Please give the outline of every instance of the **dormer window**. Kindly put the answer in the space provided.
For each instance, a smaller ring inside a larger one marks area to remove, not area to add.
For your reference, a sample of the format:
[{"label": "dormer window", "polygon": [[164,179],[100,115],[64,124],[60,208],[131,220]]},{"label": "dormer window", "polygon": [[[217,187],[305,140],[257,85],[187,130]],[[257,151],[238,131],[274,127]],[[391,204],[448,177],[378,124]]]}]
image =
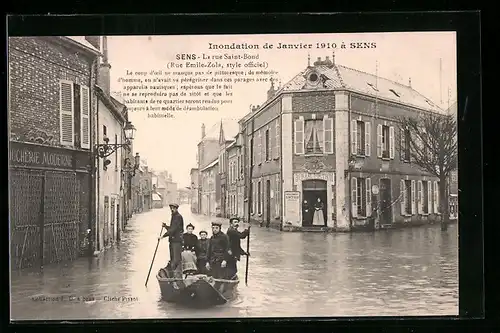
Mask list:
[{"label": "dormer window", "polygon": [[371,83],[367,83],[367,85],[369,85],[373,90],[378,91],[380,91],[376,88],[378,87],[376,87]]},{"label": "dormer window", "polygon": [[400,96],[395,90],[391,89],[388,90],[391,91],[395,96],[400,97]]}]

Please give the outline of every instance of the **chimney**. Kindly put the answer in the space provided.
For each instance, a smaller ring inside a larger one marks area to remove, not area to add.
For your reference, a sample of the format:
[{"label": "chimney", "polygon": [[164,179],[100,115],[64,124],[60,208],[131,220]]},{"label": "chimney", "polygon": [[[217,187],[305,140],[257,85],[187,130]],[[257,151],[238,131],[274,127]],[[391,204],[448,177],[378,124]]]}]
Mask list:
[{"label": "chimney", "polygon": [[316,66],[320,65],[322,64],[321,57],[317,57],[317,61],[315,61],[313,65]]},{"label": "chimney", "polygon": [[88,42],[97,49],[100,50],[101,50],[100,36],[85,36],[85,40]]},{"label": "chimney", "polygon": [[273,78],[270,79],[271,83],[271,86],[267,92],[267,98],[268,100],[273,98],[275,94],[276,91],[274,87],[274,82]]},{"label": "chimney", "polygon": [[326,56],[326,58],[324,62],[325,65],[329,67],[332,67],[333,63],[334,62],[330,61],[329,56]]},{"label": "chimney", "polygon": [[205,130],[205,125],[206,124],[202,123],[201,130],[201,138],[203,139],[205,136],[206,135]]},{"label": "chimney", "polygon": [[332,66],[336,65],[335,64],[335,52],[333,52],[332,55]]},{"label": "chimney", "polygon": [[109,97],[110,93],[110,72],[111,66],[108,61],[108,57],[107,38],[108,37],[104,36],[102,38],[102,51],[103,55],[102,58],[102,62],[100,65],[99,71],[98,84]]}]

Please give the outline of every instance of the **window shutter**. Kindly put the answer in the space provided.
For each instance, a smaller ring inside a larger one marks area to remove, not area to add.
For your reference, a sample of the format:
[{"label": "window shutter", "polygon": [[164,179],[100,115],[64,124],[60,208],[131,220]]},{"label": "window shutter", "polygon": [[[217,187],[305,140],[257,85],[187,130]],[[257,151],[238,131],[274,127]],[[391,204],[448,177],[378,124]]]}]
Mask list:
[{"label": "window shutter", "polygon": [[263,159],[262,154],[262,134],[260,129],[258,132],[258,136],[257,140],[258,144],[257,151],[257,164],[261,164]]},{"label": "window shutter", "polygon": [[413,180],[411,180],[411,203],[412,201],[411,210],[411,214],[414,215],[416,211],[416,198],[415,181]]},{"label": "window shutter", "polygon": [[353,155],[357,155],[357,149],[358,145],[357,144],[357,122],[356,120],[352,120],[351,123],[351,154]]},{"label": "window shutter", "polygon": [[401,180],[400,183],[400,203],[401,215],[405,215],[406,199],[407,201],[406,194],[406,190],[405,185],[406,185],[404,180]]},{"label": "window shutter", "polygon": [[370,156],[371,154],[371,124],[368,120],[366,123],[365,121],[365,156]]},{"label": "window shutter", "polygon": [[433,182],[429,181],[427,183],[427,188],[428,194],[427,192],[428,204],[428,209],[427,213],[432,213],[432,206],[433,202],[432,197],[432,183]]},{"label": "window shutter", "polygon": [[441,213],[440,212],[439,199],[439,183],[436,181],[434,181],[434,212],[437,214]]},{"label": "window shutter", "polygon": [[352,209],[351,207],[352,212],[351,213],[353,217],[357,217],[357,179],[356,177],[352,177],[351,180],[351,197]]},{"label": "window shutter", "polygon": [[379,124],[377,126],[377,157],[381,158],[382,156],[382,126],[383,125]]},{"label": "window shutter", "polygon": [[389,128],[389,155],[390,159],[394,159],[395,147],[394,133],[394,128],[395,127],[391,126]]},{"label": "window shutter", "polygon": [[90,101],[89,88],[85,86],[80,86],[80,90],[81,124],[81,148],[90,149]]},{"label": "window shutter", "polygon": [[304,154],[304,120],[302,119],[297,119],[295,122],[295,141],[295,154],[300,155]]},{"label": "window shutter", "polygon": [[275,126],[276,131],[275,144],[276,144],[275,151],[275,158],[279,158],[280,156],[280,147],[281,149],[280,142],[280,137],[281,133],[280,128],[280,119],[279,117],[276,121],[276,128]]},{"label": "window shutter", "polygon": [[74,99],[73,82],[69,81],[61,80],[60,83],[60,141],[62,145],[67,145],[74,146]]},{"label": "window shutter", "polygon": [[423,190],[422,181],[418,181],[417,184],[417,205],[418,203],[417,213],[420,214],[422,213],[423,203]]},{"label": "window shutter", "polygon": [[366,197],[366,215],[367,217],[371,216],[371,210],[372,212],[371,205],[371,178],[367,178],[365,179],[366,185],[366,189],[365,193]]},{"label": "window shutter", "polygon": [[324,128],[323,132],[324,138],[323,143],[324,141],[324,150],[325,154],[333,154],[333,118],[326,116],[325,115],[323,123]]},{"label": "window shutter", "polygon": [[405,148],[406,144],[405,137],[405,131],[403,127],[400,132],[400,159],[401,161],[405,161],[406,159],[406,152]]}]

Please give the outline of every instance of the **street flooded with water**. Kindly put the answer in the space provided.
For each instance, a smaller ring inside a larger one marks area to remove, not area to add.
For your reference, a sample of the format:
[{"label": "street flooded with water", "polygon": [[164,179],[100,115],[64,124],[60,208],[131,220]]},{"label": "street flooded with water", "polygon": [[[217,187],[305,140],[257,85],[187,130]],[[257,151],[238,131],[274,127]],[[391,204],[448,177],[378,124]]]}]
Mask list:
[{"label": "street flooded with water", "polygon": [[[239,263],[240,282],[237,298],[231,303],[215,308],[199,310],[189,309],[161,301],[156,272],[168,262],[168,240],[161,240],[147,288],[145,282],[156,245],[162,222],[169,223],[170,215],[168,207],[138,214],[129,221],[120,243],[95,258],[82,258],[70,263],[44,267],[43,273],[32,270],[15,271],[11,273],[11,319],[16,320],[138,319],[258,317],[279,317],[443,315],[458,315],[458,225],[452,225],[443,233],[438,226],[433,226],[368,233],[337,234],[313,233],[288,233],[252,226],[248,286],[244,284],[245,258]],[[185,204],[179,210],[185,222],[194,224],[196,234],[203,229],[210,232],[210,218],[192,215]],[[229,223],[224,219],[223,232]]]}]

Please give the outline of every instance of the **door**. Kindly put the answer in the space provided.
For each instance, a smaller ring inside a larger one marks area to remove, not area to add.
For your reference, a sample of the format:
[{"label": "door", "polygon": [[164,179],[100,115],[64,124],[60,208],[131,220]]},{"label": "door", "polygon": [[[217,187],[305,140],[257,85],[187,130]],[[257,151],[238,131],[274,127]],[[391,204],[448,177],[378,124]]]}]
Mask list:
[{"label": "door", "polygon": [[108,246],[109,242],[109,198],[110,197],[106,196],[104,198],[104,218],[103,233],[103,237],[104,247]]},{"label": "door", "polygon": [[384,178],[380,180],[380,224],[385,225],[392,224],[392,209],[391,180]]},{"label": "door", "polygon": [[117,229],[116,222],[116,209],[115,211],[116,204],[116,200],[117,199],[113,198],[111,200],[111,228],[110,226],[111,232],[111,242],[114,242],[116,238]]},{"label": "door", "polygon": [[266,183],[266,198],[265,196],[266,204],[266,227],[269,227],[271,219],[271,184],[270,180],[267,180]]},{"label": "door", "polygon": [[315,206],[319,205],[319,202],[321,202],[323,207],[322,211],[323,217],[323,225],[316,224],[315,226],[327,226],[327,213],[328,209],[327,194],[327,181],[318,179],[313,179],[311,180],[306,180],[302,182],[302,194],[303,202],[301,203],[302,207],[302,226],[313,226],[313,222],[315,210]]}]

